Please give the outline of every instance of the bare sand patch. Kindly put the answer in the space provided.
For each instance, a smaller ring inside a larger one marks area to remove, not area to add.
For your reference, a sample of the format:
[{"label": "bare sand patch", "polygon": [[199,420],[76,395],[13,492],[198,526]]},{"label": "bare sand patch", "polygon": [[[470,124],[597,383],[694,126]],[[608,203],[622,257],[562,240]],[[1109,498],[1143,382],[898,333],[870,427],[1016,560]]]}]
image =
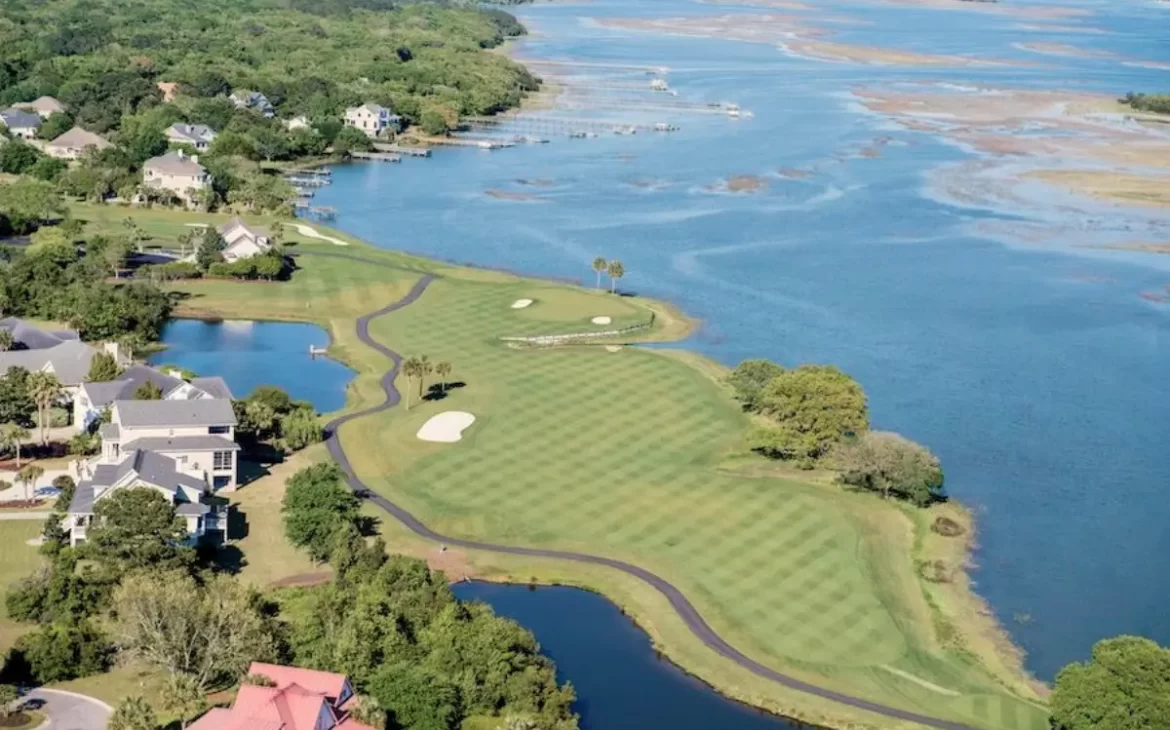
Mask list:
[{"label": "bare sand patch", "polygon": [[454,443],[461,440],[463,431],[474,423],[476,417],[469,413],[461,411],[446,411],[430,418],[419,430],[416,435],[420,440],[439,443]]},{"label": "bare sand patch", "polygon": [[607,352],[615,353],[622,351],[622,346],[618,345],[606,345],[605,348]]},{"label": "bare sand patch", "polygon": [[1087,9],[1057,6],[1029,6],[1025,7],[1001,3],[976,0],[873,0],[880,2],[908,7],[978,12],[1034,19],[1056,19],[1091,16],[1093,12]]},{"label": "bare sand patch", "polygon": [[1026,173],[1026,177],[1070,188],[1096,197],[1123,203],[1162,207],[1170,206],[1170,176],[1146,176],[1097,170],[1037,170]]},{"label": "bare sand patch", "polygon": [[788,38],[821,35],[825,32],[805,25],[804,20],[795,16],[775,14],[733,14],[733,15],[665,18],[603,18],[596,21],[601,27],[654,32],[677,35],[724,39],[760,43],[774,44]]},{"label": "bare sand patch", "polygon": [[782,42],[781,48],[790,54],[823,61],[872,65],[893,65],[927,67],[979,67],[1008,65],[1001,61],[978,59],[960,56],[922,53],[881,47],[853,45],[816,40],[795,39]]},{"label": "bare sand patch", "polygon": [[737,5],[766,7],[776,9],[799,11],[806,11],[814,9],[805,3],[794,0],[699,0],[702,4],[723,5]]},{"label": "bare sand patch", "polygon": [[596,316],[591,319],[591,323],[598,325],[608,325],[612,323],[612,318],[608,316]]},{"label": "bare sand patch", "polygon": [[531,299],[518,299],[511,304],[511,309],[522,309],[526,308],[530,306],[535,302]]},{"label": "bare sand patch", "polygon": [[759,176],[753,175],[737,175],[728,179],[725,184],[725,188],[730,192],[756,192],[766,187],[767,183],[765,179]]},{"label": "bare sand patch", "polygon": [[483,191],[485,195],[494,199],[518,202],[535,202],[541,200],[540,196],[527,193],[512,192],[494,188]]}]

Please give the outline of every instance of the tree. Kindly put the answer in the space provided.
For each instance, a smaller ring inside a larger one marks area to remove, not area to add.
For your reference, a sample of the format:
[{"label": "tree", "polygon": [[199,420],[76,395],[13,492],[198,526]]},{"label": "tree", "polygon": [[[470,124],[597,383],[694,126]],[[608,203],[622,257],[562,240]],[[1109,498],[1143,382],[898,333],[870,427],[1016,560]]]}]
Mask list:
[{"label": "tree", "polygon": [[352,491],[343,485],[344,473],[335,463],[324,463],[310,466],[298,471],[288,481],[282,505],[286,536],[295,545],[306,549],[315,561],[325,561],[330,555],[334,533],[341,527],[356,520],[359,508],[359,501]]},{"label": "tree", "polygon": [[602,274],[608,272],[609,263],[605,258],[597,257],[592,261],[592,267],[596,274],[596,284],[595,288],[600,288],[600,283]]},{"label": "tree", "polygon": [[49,409],[64,393],[63,386],[55,374],[48,372],[38,372],[30,373],[28,381],[29,392],[37,407],[37,420],[42,444],[48,444]]},{"label": "tree", "polygon": [[0,145],[0,172],[15,175],[26,174],[42,157],[41,153],[34,147],[20,140],[12,140]]},{"label": "tree", "polygon": [[30,178],[21,178],[15,182],[5,185],[0,185],[0,217],[6,218],[10,227],[18,233],[28,232],[41,223],[63,217],[66,211],[63,200],[51,183]]},{"label": "tree", "polygon": [[452,365],[448,362],[444,361],[436,364],[434,367],[435,374],[440,378],[440,385],[444,393],[446,392],[448,383],[447,384],[447,379],[450,375],[452,371]]},{"label": "tree", "polygon": [[25,440],[29,438],[31,432],[16,423],[5,423],[0,428],[0,441],[5,446],[13,449],[15,453],[16,466],[18,470],[21,468],[21,446]]},{"label": "tree", "polygon": [[181,730],[185,730],[190,719],[196,717],[207,708],[207,699],[196,678],[192,675],[181,673],[172,673],[167,678],[162,690],[163,709],[179,718]]},{"label": "tree", "polygon": [[207,228],[204,233],[196,253],[196,263],[204,272],[213,264],[222,261],[221,253],[226,246],[224,239],[213,228]]},{"label": "tree", "polygon": [[301,408],[295,410],[280,420],[280,427],[281,439],[286,449],[293,451],[298,451],[312,444],[322,441],[324,436],[323,430],[315,413],[310,409]]},{"label": "tree", "polygon": [[383,730],[387,724],[387,714],[376,698],[366,695],[359,695],[354,701],[350,714],[357,722],[367,725],[377,730]]},{"label": "tree", "polygon": [[6,719],[12,714],[15,704],[19,698],[19,694],[15,686],[7,684],[0,684],[0,718]]},{"label": "tree", "polygon": [[140,385],[135,391],[133,395],[133,400],[161,400],[163,396],[161,388],[152,381],[148,380]]},{"label": "tree", "polygon": [[434,371],[434,365],[425,354],[419,358],[418,374],[419,382],[419,398],[422,399],[425,391],[427,377]]},{"label": "tree", "polygon": [[55,112],[48,117],[37,132],[37,137],[44,140],[52,140],[64,133],[70,130],[73,126],[73,120],[68,114],[61,112]]},{"label": "tree", "polygon": [[165,573],[151,572],[138,573],[125,577],[114,593],[113,601],[116,644],[125,656],[143,661],[172,675],[185,674],[182,690],[188,697],[196,692],[205,695],[210,689],[238,681],[253,660],[264,661],[275,658],[276,644],[273,629],[258,593],[231,576],[217,574],[200,587],[189,575],[174,571]]},{"label": "tree", "polygon": [[13,334],[8,330],[0,329],[0,351],[7,351],[11,350],[14,344]]},{"label": "tree", "polygon": [[727,378],[728,382],[735,391],[736,398],[742,402],[746,410],[755,411],[759,409],[758,397],[760,393],[774,377],[784,372],[784,368],[767,360],[758,359],[742,361]]},{"label": "tree", "polygon": [[893,496],[907,501],[924,508],[940,498],[943,484],[943,473],[938,460],[928,449],[895,433],[870,431],[841,441],[831,452],[833,466],[839,471],[839,478],[843,483],[869,491],[880,492],[885,499]]},{"label": "tree", "polygon": [[23,636],[17,641],[16,648],[28,663],[32,675],[40,684],[66,680],[98,673],[109,666],[109,645],[104,634],[92,622],[85,620],[76,622],[61,620],[50,624],[35,632]]},{"label": "tree", "polygon": [[1100,641],[1093,647],[1090,661],[1070,664],[1058,673],[1050,702],[1053,727],[1057,730],[1153,730],[1170,727],[1170,648],[1165,648],[1148,639],[1134,636],[1121,636]]},{"label": "tree", "polygon": [[66,512],[75,494],[76,486],[74,479],[67,475],[60,475],[52,480],[52,486],[60,491],[54,506],[54,511],[60,513]]},{"label": "tree", "polygon": [[192,549],[181,545],[187,534],[185,523],[175,515],[174,505],[155,489],[146,486],[115,490],[95,503],[95,522],[88,530],[86,550],[93,557],[120,572],[132,569],[151,568],[155,570],[179,569],[188,567],[193,560]]},{"label": "tree", "polygon": [[18,471],[16,477],[16,481],[22,484],[24,492],[23,500],[27,501],[32,500],[34,495],[32,488],[45,472],[43,468],[35,464],[27,464]]},{"label": "tree", "polygon": [[90,367],[86,378],[87,382],[107,382],[115,380],[121,375],[122,370],[119,366],[117,361],[112,354],[103,350],[95,353],[91,361]]},{"label": "tree", "polygon": [[607,272],[611,280],[611,293],[616,293],[616,282],[623,277],[625,273],[623,265],[620,261],[616,260],[608,262]]},{"label": "tree", "polygon": [[158,730],[159,724],[153,708],[142,696],[129,696],[123,698],[111,715],[107,725],[108,730]]},{"label": "tree", "polygon": [[406,397],[406,407],[408,411],[411,407],[410,396],[413,381],[416,377],[421,381],[423,374],[423,364],[420,358],[413,357],[409,357],[402,363],[401,370],[402,374],[406,376],[408,383],[405,391]]},{"label": "tree", "polygon": [[758,395],[758,410],[766,418],[766,425],[757,426],[749,435],[749,444],[769,456],[795,460],[799,466],[808,467],[813,459],[819,458],[834,444],[845,437],[862,433],[868,429],[868,414],[865,394],[858,383],[834,366],[802,365],[797,368],[783,371],[771,379]]}]

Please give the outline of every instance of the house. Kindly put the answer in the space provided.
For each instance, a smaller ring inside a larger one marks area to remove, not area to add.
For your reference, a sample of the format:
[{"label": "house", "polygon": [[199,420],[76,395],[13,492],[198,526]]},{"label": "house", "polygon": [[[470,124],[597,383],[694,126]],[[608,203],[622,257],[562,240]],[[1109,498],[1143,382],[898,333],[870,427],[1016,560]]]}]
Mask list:
[{"label": "house", "polygon": [[267,98],[262,93],[255,91],[247,91],[242,90],[233,92],[228,99],[239,109],[244,109],[254,111],[267,118],[272,118],[275,114],[274,108]]},{"label": "house", "polygon": [[6,127],[12,136],[28,140],[36,137],[37,132],[42,124],[42,118],[36,114],[12,107],[0,110],[0,124]]},{"label": "house", "polygon": [[87,428],[108,407],[118,400],[133,400],[136,392],[148,382],[159,388],[164,400],[188,400],[218,398],[230,400],[233,396],[226,383],[220,377],[194,378],[189,382],[184,380],[175,372],[165,372],[143,365],[134,364],[124,369],[117,379],[112,381],[82,383],[73,397],[73,424],[79,431]]},{"label": "house", "polygon": [[198,163],[198,156],[187,156],[181,149],[147,160],[143,166],[143,182],[144,186],[161,190],[167,190],[188,204],[193,203],[193,194],[209,187],[211,183],[211,177],[205,168]]},{"label": "house", "polygon": [[0,329],[10,333],[13,342],[10,350],[23,350],[44,349],[53,347],[67,341],[75,341],[80,339],[78,333],[73,330],[44,330],[16,317],[0,318]]},{"label": "house", "polygon": [[163,101],[168,103],[173,101],[178,91],[178,83],[174,82],[158,82],[156,86],[163,96]]},{"label": "house", "polygon": [[311,123],[307,116],[302,115],[283,121],[282,123],[289,132],[297,129],[307,129],[311,128]]},{"label": "house", "polygon": [[189,730],[374,730],[369,726],[359,722],[350,715],[355,694],[351,684],[345,675],[321,671],[252,662],[248,675],[266,677],[274,686],[242,684],[231,708],[213,708],[189,726]]},{"label": "house", "polygon": [[93,468],[92,476],[78,483],[72,500],[68,508],[66,525],[70,534],[70,545],[76,545],[86,540],[88,527],[92,525],[98,503],[120,489],[145,487],[157,490],[175,506],[177,516],[184,521],[190,542],[199,542],[213,532],[226,532],[226,512],[208,492],[204,476],[173,457],[147,450],[131,450],[121,453],[116,461],[102,461]]},{"label": "house", "polygon": [[70,160],[80,159],[88,150],[100,151],[113,146],[110,142],[96,134],[86,131],[80,127],[76,126],[46,144],[44,148],[45,153],[56,158]]},{"label": "house", "polygon": [[257,229],[249,226],[239,218],[233,218],[230,222],[217,228],[219,234],[227,244],[221,253],[225,261],[229,263],[265,253],[271,249],[271,245],[269,237]]},{"label": "house", "polygon": [[67,110],[62,103],[53,97],[49,96],[42,96],[31,102],[22,103],[14,105],[16,108],[35,113],[41,118],[46,119],[56,113],[63,113]]},{"label": "house", "polygon": [[163,400],[117,400],[112,405],[110,422],[102,425],[99,430],[102,440],[101,462],[118,464],[124,454],[134,451],[149,451],[163,454],[178,462],[180,471],[202,473],[213,491],[234,491],[237,485],[237,453],[240,449],[234,439],[235,417],[231,400],[218,398]]},{"label": "house", "polygon": [[[25,349],[0,352],[0,375],[5,374],[14,367],[21,367],[30,372],[45,372],[55,374],[62,386],[64,398],[72,399],[87,378],[92,358],[99,350],[79,340],[66,340],[55,346],[41,349]],[[103,348],[118,360],[119,355],[117,343],[106,343]]]},{"label": "house", "polygon": [[175,123],[165,130],[165,136],[171,144],[184,144],[189,145],[201,152],[207,150],[217,135],[209,126],[201,124],[195,124]]},{"label": "house", "polygon": [[379,137],[388,129],[395,132],[399,131],[401,124],[401,119],[389,109],[373,103],[368,103],[360,106],[347,109],[344,116],[345,124],[360,130],[370,137]]}]

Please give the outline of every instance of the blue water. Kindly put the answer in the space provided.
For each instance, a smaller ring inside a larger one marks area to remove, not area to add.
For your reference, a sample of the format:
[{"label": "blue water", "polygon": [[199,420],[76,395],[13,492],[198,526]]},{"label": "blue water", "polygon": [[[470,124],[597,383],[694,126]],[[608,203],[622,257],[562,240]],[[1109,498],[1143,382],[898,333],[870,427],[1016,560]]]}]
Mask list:
[{"label": "blue water", "polygon": [[647,718],[653,718],[653,727],[682,730],[793,730],[799,726],[727,699],[656,654],[647,635],[605,598],[581,589],[562,587],[530,588],[526,586],[479,583],[461,583],[454,586],[455,595],[464,600],[480,600],[490,604],[497,614],[516,620],[534,633],[544,653],[556,662],[559,682],[572,682],[578,697],[573,709],[581,715],[580,730],[648,730]]},{"label": "blue water", "polygon": [[328,358],[311,358],[308,353],[310,345],[321,348],[328,345],[329,339],[325,330],[311,324],[230,320],[212,322],[178,318],[165,325],[161,340],[167,349],[150,358],[150,363],[179,365],[203,376],[222,376],[237,398],[244,398],[258,385],[275,385],[285,390],[294,399],[308,401],[322,414],[344,407],[346,387],[354,374],[348,367]]},{"label": "blue water", "polygon": [[[1028,667],[1046,679],[1105,635],[1136,632],[1170,644],[1170,527],[1166,470],[1170,463],[1170,306],[1143,300],[1138,293],[1170,284],[1170,256],[1088,252],[1066,244],[1133,232],[1147,242],[1170,240],[1170,215],[1058,199],[956,201],[931,171],[972,158],[972,154],[859,109],[847,93],[857,83],[929,80],[1109,92],[1166,89],[1167,72],[1106,61],[1030,55],[1013,42],[1060,42],[1163,63],[1170,61],[1170,8],[1153,3],[1077,3],[1097,15],[1072,20],[1112,34],[1022,33],[1010,17],[907,9],[881,3],[825,6],[876,24],[844,27],[836,40],[1036,62],[1028,67],[933,70],[831,64],[785,56],[770,44],[628,32],[598,27],[591,18],[768,13],[769,9],[651,0],[598,0],[592,3],[527,5],[518,12],[537,33],[517,49],[523,57],[664,65],[681,101],[736,101],[756,115],[736,122],[714,114],[672,117],[682,132],[569,140],[492,152],[447,149],[426,160],[341,167],[317,200],[340,210],[337,226],[381,245],[440,257],[592,281],[589,262],[599,255],[624,261],[623,288],[676,302],[704,323],[688,346],[730,365],[748,357],[837,364],[859,379],[869,394],[874,427],[899,431],[930,446],[945,463],[948,491],[978,512],[977,588],[1028,655]],[[1037,244],[1007,234],[988,239],[977,224],[1023,222],[1068,233]],[[768,188],[753,195],[719,194],[706,187],[741,173],[769,177]],[[875,160],[854,153],[881,134],[895,139]],[[780,179],[774,172],[783,166],[814,169],[808,180]],[[492,199],[485,189],[531,193],[531,202]],[[622,82],[647,84],[645,74],[613,72]],[[549,187],[523,186],[521,179],[550,179]]]}]

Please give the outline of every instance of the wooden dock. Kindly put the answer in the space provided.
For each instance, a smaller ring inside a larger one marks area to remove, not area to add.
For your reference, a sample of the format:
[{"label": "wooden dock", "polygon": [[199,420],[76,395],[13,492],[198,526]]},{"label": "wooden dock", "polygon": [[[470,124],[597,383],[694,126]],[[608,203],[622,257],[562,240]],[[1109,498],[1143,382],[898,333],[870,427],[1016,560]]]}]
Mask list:
[{"label": "wooden dock", "polygon": [[397,163],[401,161],[401,156],[397,154],[378,152],[365,152],[353,151],[349,153],[353,159]]},{"label": "wooden dock", "polygon": [[403,146],[395,144],[379,143],[374,143],[374,148],[380,152],[396,154],[403,156],[426,158],[431,156],[431,149],[428,147],[419,147]]}]

